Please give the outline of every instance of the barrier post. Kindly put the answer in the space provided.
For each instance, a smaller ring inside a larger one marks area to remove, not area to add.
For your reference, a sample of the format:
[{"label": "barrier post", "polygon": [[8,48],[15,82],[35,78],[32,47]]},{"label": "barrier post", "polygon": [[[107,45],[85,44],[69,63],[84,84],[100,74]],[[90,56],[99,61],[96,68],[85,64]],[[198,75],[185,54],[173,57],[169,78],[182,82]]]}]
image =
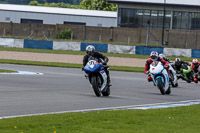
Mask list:
[{"label": "barrier post", "polygon": [[130,43],[130,37],[128,35],[128,46]]},{"label": "barrier post", "polygon": [[146,42],[146,46],[148,46],[149,40],[149,33],[150,21],[148,19],[148,23],[147,21],[148,25],[147,26],[147,31]]}]

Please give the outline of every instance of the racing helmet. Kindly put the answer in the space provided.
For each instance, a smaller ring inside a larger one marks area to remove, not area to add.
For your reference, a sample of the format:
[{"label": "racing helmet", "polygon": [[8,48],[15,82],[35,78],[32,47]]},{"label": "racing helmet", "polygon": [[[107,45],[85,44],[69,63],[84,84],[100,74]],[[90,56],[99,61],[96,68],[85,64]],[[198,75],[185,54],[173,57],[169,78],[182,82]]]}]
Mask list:
[{"label": "racing helmet", "polygon": [[159,56],[161,59],[165,59],[166,58],[164,54],[159,54]]},{"label": "racing helmet", "polygon": [[192,62],[194,66],[198,66],[198,60],[197,59],[193,59]]},{"label": "racing helmet", "polygon": [[180,58],[176,58],[175,61],[175,65],[180,66],[181,64],[181,59]]},{"label": "racing helmet", "polygon": [[150,54],[150,57],[152,61],[156,61],[158,58],[158,52],[154,51],[153,50]]},{"label": "racing helmet", "polygon": [[92,45],[88,45],[86,48],[86,53],[89,55],[93,55],[95,51],[95,47]]}]

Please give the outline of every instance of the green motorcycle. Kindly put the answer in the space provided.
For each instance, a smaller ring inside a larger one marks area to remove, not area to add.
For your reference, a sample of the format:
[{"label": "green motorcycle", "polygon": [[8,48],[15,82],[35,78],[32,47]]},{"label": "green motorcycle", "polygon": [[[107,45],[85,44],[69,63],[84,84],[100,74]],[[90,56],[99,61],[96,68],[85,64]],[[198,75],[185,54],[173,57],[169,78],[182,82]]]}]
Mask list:
[{"label": "green motorcycle", "polygon": [[188,83],[192,83],[190,82],[194,81],[194,77],[193,76],[194,72],[193,71],[190,67],[190,66],[186,64],[182,64],[180,71],[181,69],[181,71],[178,76],[179,77],[188,82]]}]

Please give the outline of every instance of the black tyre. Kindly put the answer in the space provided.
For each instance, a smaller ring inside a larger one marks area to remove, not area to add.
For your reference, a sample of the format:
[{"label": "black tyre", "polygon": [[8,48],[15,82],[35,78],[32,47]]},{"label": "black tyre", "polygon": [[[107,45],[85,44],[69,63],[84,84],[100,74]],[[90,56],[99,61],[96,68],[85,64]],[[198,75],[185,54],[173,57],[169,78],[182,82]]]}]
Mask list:
[{"label": "black tyre", "polygon": [[165,93],[164,86],[161,79],[162,78],[158,78],[157,80],[157,84],[158,88],[163,96]]},{"label": "black tyre", "polygon": [[176,86],[173,81],[174,81],[174,76],[172,72],[170,71],[169,75],[170,73],[170,82],[172,86],[172,87],[176,87]]},{"label": "black tyre", "polygon": [[105,96],[109,96],[110,94],[110,86],[108,86],[106,91],[101,93],[103,94],[101,95]]},{"label": "black tyre", "polygon": [[101,96],[101,91],[100,93],[97,81],[97,77],[93,76],[92,75],[91,80],[92,87],[96,96],[99,97]]},{"label": "black tyre", "polygon": [[187,76],[190,81],[194,81],[193,75],[192,71],[191,73],[188,73]]},{"label": "black tyre", "polygon": [[169,95],[171,92],[171,87],[169,86],[168,90],[164,93],[167,94]]},{"label": "black tyre", "polygon": [[176,83],[175,86],[172,87],[178,87],[178,83]]}]

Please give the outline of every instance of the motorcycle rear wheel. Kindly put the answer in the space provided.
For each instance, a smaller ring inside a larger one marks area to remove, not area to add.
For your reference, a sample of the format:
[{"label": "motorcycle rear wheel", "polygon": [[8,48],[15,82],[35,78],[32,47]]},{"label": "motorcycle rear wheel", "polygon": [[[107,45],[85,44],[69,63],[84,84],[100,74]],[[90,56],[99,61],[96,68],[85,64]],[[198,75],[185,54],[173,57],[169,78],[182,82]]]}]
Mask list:
[{"label": "motorcycle rear wheel", "polygon": [[99,97],[101,96],[101,92],[99,90],[97,78],[96,76],[92,76],[91,79],[91,81],[92,87],[96,96]]},{"label": "motorcycle rear wheel", "polygon": [[179,83],[174,84],[174,76],[171,70],[169,74],[170,76],[170,80],[172,87],[177,87],[177,84]]}]

